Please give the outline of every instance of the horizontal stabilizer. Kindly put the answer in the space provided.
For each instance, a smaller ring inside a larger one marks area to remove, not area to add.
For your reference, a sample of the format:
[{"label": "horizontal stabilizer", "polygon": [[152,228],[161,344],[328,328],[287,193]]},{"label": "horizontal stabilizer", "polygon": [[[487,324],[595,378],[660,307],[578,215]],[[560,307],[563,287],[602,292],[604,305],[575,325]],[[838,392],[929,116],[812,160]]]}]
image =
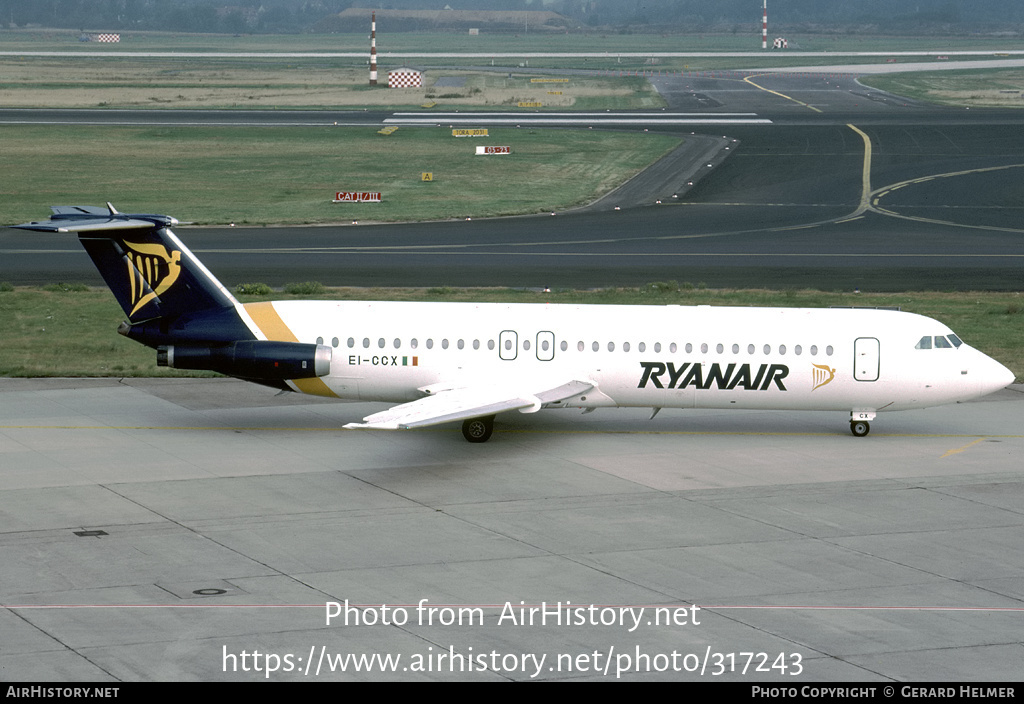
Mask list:
[{"label": "horizontal stabilizer", "polygon": [[20,229],[49,232],[78,232],[150,229],[154,228],[154,223],[150,221],[127,219],[105,219],[58,220],[53,220],[27,223],[13,226]]},{"label": "horizontal stabilizer", "polygon": [[32,222],[14,226],[21,229],[50,232],[92,232],[120,230],[134,230],[159,228],[179,224],[175,218],[163,215],[145,214],[121,214],[109,202],[106,208],[91,206],[51,206],[52,215],[48,221]]},{"label": "horizontal stabilizer", "polygon": [[51,206],[50,208],[54,216],[78,216],[83,215],[110,216],[120,214],[108,204],[106,208],[95,206],[83,206],[79,205],[71,206]]}]

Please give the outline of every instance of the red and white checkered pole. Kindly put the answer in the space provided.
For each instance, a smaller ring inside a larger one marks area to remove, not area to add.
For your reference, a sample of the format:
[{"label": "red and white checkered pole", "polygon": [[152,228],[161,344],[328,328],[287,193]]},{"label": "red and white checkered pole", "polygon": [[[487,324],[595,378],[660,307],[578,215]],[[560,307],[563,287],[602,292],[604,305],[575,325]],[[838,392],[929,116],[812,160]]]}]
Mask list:
[{"label": "red and white checkered pole", "polygon": [[763,0],[763,14],[762,37],[762,49],[767,49],[767,0]]},{"label": "red and white checkered pole", "polygon": [[371,39],[370,62],[370,74],[369,85],[373,86],[377,85],[377,70],[376,51],[375,28],[375,12],[372,12],[371,17]]}]

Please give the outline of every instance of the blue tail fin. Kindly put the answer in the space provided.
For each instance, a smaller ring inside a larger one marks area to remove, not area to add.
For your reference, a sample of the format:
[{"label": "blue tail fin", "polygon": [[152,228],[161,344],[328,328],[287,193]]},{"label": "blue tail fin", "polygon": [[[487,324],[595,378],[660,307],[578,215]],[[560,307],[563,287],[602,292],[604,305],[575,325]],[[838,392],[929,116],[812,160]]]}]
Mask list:
[{"label": "blue tail fin", "polygon": [[283,389],[297,390],[296,381],[330,374],[331,346],[265,338],[244,308],[168,228],[178,222],[169,216],[145,214],[121,214],[108,203],[106,209],[89,206],[55,206],[50,220],[14,226],[22,229],[52,232],[75,232],[129,319],[117,331],[128,337],[158,350],[158,365],[215,371]]},{"label": "blue tail fin", "polygon": [[168,227],[178,223],[174,218],[159,215],[121,214],[108,204],[107,209],[85,206],[56,206],[49,221],[29,223],[17,226],[24,229],[58,232],[75,232],[132,324],[159,318],[170,318],[197,311],[236,307],[236,300],[178,239]]}]

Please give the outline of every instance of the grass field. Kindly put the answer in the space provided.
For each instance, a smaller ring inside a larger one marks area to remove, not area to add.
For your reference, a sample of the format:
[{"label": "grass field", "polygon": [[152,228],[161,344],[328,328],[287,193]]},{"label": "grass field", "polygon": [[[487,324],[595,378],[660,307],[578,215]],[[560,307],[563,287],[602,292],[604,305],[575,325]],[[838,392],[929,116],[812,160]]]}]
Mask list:
[{"label": "grass field", "polygon": [[[894,306],[935,318],[947,324],[967,342],[1009,366],[1019,381],[1024,379],[1024,298],[1015,293],[937,293],[861,294],[808,291],[717,291],[672,283],[656,283],[640,289],[614,289],[595,291],[557,291],[546,293],[504,289],[330,289],[315,298],[346,300],[413,300],[522,302],[587,304],[718,305],[805,307],[850,306]],[[155,352],[115,333],[124,316],[109,291],[71,285],[56,285],[45,288],[0,287],[0,376],[186,376],[192,373],[155,366]],[[306,298],[279,293],[269,296],[238,296],[243,302]]]},{"label": "grass field", "polygon": [[[558,96],[548,92],[554,86],[531,82],[532,74],[439,69],[425,71],[423,88],[388,89],[386,65],[380,68],[381,84],[374,88],[369,87],[366,67],[355,68],[340,60],[137,58],[103,58],[84,61],[46,57],[0,57],[0,101],[5,107],[28,108],[277,109],[354,109],[373,108],[421,110],[426,101],[435,103],[435,111],[471,106],[486,109],[515,109],[518,101],[541,102],[547,108],[589,109],[596,102],[605,109],[629,109],[663,107],[664,101],[643,77],[610,75],[578,76],[557,86]],[[455,76],[466,84],[462,89],[435,87],[437,80]]]},{"label": "grass field", "polygon": [[[387,137],[377,134],[378,127],[123,127],[0,125],[0,223],[9,224],[42,218],[54,204],[101,204],[111,200],[122,212],[159,212],[197,223],[288,224],[363,221],[405,221],[490,216],[558,210],[591,200],[616,186],[679,144],[679,138],[652,133],[563,130],[491,129],[488,138],[453,138],[450,129],[403,127]],[[331,203],[336,191],[381,191],[382,203]],[[509,156],[474,156],[477,143],[512,146]],[[424,172],[433,173],[433,181],[420,180]]]},{"label": "grass field", "polygon": [[862,83],[876,88],[922,101],[946,105],[978,107],[1024,107],[1024,68],[1008,68],[1004,69],[972,70],[895,74],[869,76],[861,79]]}]

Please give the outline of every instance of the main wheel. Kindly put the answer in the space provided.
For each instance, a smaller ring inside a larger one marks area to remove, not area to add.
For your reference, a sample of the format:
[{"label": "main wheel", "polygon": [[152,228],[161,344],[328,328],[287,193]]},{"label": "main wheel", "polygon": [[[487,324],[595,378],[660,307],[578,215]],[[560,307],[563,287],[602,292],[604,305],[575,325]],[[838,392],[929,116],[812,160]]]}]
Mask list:
[{"label": "main wheel", "polygon": [[493,432],[494,415],[478,418],[468,419],[463,422],[462,429],[462,433],[467,441],[473,443],[481,443],[486,442],[491,436]]},{"label": "main wheel", "polygon": [[869,434],[870,428],[868,421],[851,421],[850,425],[852,434],[857,437],[863,437]]}]

